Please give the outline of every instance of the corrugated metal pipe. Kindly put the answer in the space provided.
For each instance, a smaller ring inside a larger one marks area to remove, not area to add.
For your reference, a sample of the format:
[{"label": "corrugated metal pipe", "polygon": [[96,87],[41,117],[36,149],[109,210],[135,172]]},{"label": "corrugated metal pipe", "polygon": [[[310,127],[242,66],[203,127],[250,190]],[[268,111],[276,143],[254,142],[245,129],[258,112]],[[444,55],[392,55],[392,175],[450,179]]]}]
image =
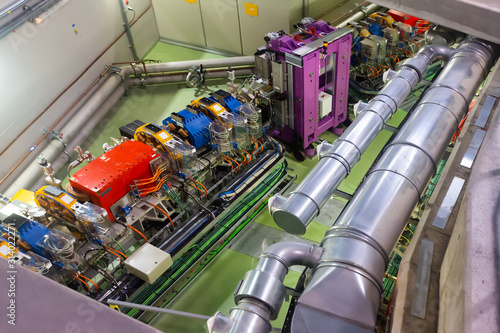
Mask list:
[{"label": "corrugated metal pipe", "polygon": [[[439,162],[478,88],[488,74],[496,58],[495,50],[488,44],[477,39],[463,41],[451,57],[443,70],[425,94],[408,120],[371,171],[333,227],[328,230],[321,244],[324,249],[320,262],[315,268],[311,280],[298,301],[292,321],[291,333],[369,332],[374,331],[382,287],[381,281],[388,262],[389,255],[397,241],[411,213],[425,189],[429,179],[434,175]],[[363,110],[363,114],[374,114]]]},{"label": "corrugated metal pipe", "polygon": [[274,244],[267,248],[259,258],[256,269],[247,272],[243,281],[238,288],[235,297],[236,307],[231,310],[229,318],[218,312],[208,321],[209,333],[269,333],[272,329],[270,321],[276,319],[285,298],[286,290],[283,282],[290,266],[299,265],[314,267],[318,262],[323,251],[321,247],[298,242],[288,241]]},{"label": "corrugated metal pipe", "polygon": [[363,111],[340,137],[332,144],[325,141],[317,148],[319,161],[295,190],[287,198],[278,194],[269,200],[269,209],[276,223],[284,230],[293,234],[304,234],[307,227],[320,212],[321,208],[332,195],[335,190],[346,177],[365,151],[405,99],[417,84],[425,75],[427,69],[434,61],[441,60],[447,61],[456,51],[446,46],[434,45],[424,46],[413,58],[408,59],[402,64],[397,72],[388,71],[389,81],[379,94],[363,107]]}]

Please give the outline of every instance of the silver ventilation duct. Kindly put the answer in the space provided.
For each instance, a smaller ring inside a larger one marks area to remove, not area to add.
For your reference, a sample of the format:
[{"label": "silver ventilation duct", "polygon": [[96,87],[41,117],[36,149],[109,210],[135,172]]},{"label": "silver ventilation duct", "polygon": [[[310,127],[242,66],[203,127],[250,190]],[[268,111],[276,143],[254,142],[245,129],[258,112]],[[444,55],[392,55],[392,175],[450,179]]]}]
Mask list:
[{"label": "silver ventilation duct", "polygon": [[491,46],[473,38],[462,43],[431,87],[427,91],[416,109],[357,191],[354,197],[333,227],[328,230],[322,244],[324,252],[308,286],[299,299],[292,321],[292,333],[355,332],[373,332],[382,289],[381,280],[388,263],[388,257],[399,237],[413,209],[420,197],[458,126],[479,86],[487,75],[496,58],[495,53]]},{"label": "silver ventilation duct", "polygon": [[414,57],[407,60],[401,65],[398,72],[389,72],[393,77],[379,94],[363,107],[363,111],[343,134],[332,144],[325,142],[318,147],[319,161],[295,190],[287,198],[278,194],[269,200],[269,209],[276,223],[284,230],[293,234],[304,234],[307,227],[320,212],[321,208],[332,195],[334,191],[347,176],[365,151],[405,99],[425,74],[426,70],[436,60],[447,60],[455,52],[452,48],[436,45],[430,45],[422,48]]},{"label": "silver ventilation duct", "polygon": [[248,272],[236,293],[235,300],[238,306],[232,309],[229,318],[219,312],[208,321],[209,333],[269,333],[272,329],[270,321],[276,319],[285,297],[286,289],[283,282],[290,266],[299,265],[314,267],[318,262],[323,251],[322,247],[296,242],[283,242],[272,245],[266,249],[260,257],[256,269]]}]

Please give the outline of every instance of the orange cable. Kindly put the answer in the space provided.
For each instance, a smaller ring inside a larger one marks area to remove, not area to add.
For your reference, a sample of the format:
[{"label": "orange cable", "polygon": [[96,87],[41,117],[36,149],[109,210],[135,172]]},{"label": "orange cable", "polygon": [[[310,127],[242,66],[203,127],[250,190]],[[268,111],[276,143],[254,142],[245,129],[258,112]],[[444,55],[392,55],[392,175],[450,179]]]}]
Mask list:
[{"label": "orange cable", "polygon": [[147,243],[149,243],[147,239],[140,231],[133,227],[129,225],[124,225],[127,227],[131,229],[140,235],[146,242]]},{"label": "orange cable", "polygon": [[204,189],[205,193],[205,198],[209,197],[208,196],[208,192],[205,186],[199,182],[196,181],[192,179],[190,179],[190,180],[199,185]]},{"label": "orange cable", "polygon": [[414,41],[409,41],[411,42],[417,46],[418,48],[419,49],[420,49],[420,45]]},{"label": "orange cable", "polygon": [[173,221],[172,220],[168,213],[166,212],[162,209],[156,205],[152,204],[151,205],[159,210],[169,219],[172,226],[174,227]]},{"label": "orange cable", "polygon": [[123,255],[123,258],[127,259],[128,257],[122,252],[116,249],[106,246],[105,247],[109,250],[111,250],[121,255],[122,257]]},{"label": "orange cable", "polygon": [[233,168],[234,170],[232,162],[228,160],[228,159],[223,156],[222,157],[223,159],[230,164],[231,168],[231,172],[233,172]]},{"label": "orange cable", "polygon": [[235,160],[227,156],[226,156],[228,159],[236,163],[237,167],[236,172],[240,169],[240,164]]},{"label": "orange cable", "polygon": [[243,166],[247,164],[246,162],[247,160],[245,155],[240,151],[240,154],[243,158],[243,162],[241,162],[241,166]]},{"label": "orange cable", "polygon": [[89,292],[91,292],[90,289],[90,288],[86,282],[78,277],[79,276],[73,275],[73,277],[77,279],[83,283],[86,287]]},{"label": "orange cable", "polygon": [[263,152],[263,147],[262,143],[258,140],[256,138],[257,143],[261,146],[261,151],[260,149],[259,153],[262,152]]},{"label": "orange cable", "polygon": [[120,260],[120,264],[122,264],[123,260],[123,258],[117,253],[113,251],[109,250],[108,251],[109,253],[114,255],[118,257]]},{"label": "orange cable", "polygon": [[83,275],[76,273],[75,274],[87,280],[93,284],[96,288],[96,290],[98,290],[98,286],[94,281]]},{"label": "orange cable", "polygon": [[187,184],[190,186],[194,188],[200,192],[201,194],[202,197],[204,194],[204,192],[199,188],[198,187],[191,184]]},{"label": "orange cable", "polygon": [[258,148],[258,146],[255,139],[252,139],[252,141],[254,145],[254,150],[252,152],[252,156]]}]

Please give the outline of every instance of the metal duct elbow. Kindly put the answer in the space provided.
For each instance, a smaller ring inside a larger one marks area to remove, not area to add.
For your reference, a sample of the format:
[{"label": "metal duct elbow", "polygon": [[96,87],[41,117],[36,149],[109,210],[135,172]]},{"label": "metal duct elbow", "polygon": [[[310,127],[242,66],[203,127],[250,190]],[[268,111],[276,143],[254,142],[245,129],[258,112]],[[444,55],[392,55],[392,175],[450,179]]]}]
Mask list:
[{"label": "metal duct elbow", "polygon": [[319,161],[295,190],[287,197],[277,195],[269,201],[270,212],[278,226],[292,234],[304,234],[307,227],[320,212],[322,207],[349,173],[387,122],[397,110],[399,106],[411,92],[416,85],[424,77],[428,67],[436,60],[448,60],[456,51],[446,46],[434,45],[424,47],[413,57],[402,63],[398,71],[394,72],[384,88],[367,104],[363,106],[359,115],[347,130],[332,144],[324,142],[316,148]]},{"label": "metal duct elbow", "polygon": [[466,36],[464,33],[441,26],[434,26],[425,33],[425,40],[426,44],[431,45],[440,45],[444,46],[451,45],[462,42]]},{"label": "metal duct elbow", "polygon": [[319,261],[323,252],[321,247],[298,242],[282,242],[270,246],[260,256],[256,269],[247,272],[235,295],[236,307],[231,310],[230,317],[226,317],[219,312],[208,321],[209,333],[242,333],[246,332],[259,333],[266,333],[272,330],[270,321],[276,319],[280,310],[285,297],[286,291],[283,281],[290,266],[299,265],[314,267]]}]

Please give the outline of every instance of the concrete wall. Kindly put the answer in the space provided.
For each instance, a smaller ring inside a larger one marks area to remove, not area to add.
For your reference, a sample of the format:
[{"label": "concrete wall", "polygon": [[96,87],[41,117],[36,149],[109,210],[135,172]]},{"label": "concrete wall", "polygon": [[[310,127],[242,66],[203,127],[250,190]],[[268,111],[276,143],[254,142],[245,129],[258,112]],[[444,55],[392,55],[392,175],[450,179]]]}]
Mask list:
[{"label": "concrete wall", "polygon": [[[500,186],[500,174],[498,166],[498,152],[500,148],[500,105],[497,105],[486,135],[474,164],[462,206],[462,210],[458,217],[441,269],[440,284],[439,323],[438,332],[471,332],[491,333],[500,332],[500,195],[498,190]],[[500,89],[492,93],[495,98],[500,98]],[[500,74],[495,83],[500,88]]]},{"label": "concrete wall", "polygon": [[[118,0],[109,1],[95,0],[72,0],[62,5],[39,25],[28,22],[23,25],[0,41],[0,58],[2,62],[2,74],[0,78],[0,176],[1,179],[16,163],[42,136],[42,130],[50,127],[65,111],[96,79],[108,64],[133,60],[126,35],[122,36],[116,43],[110,46],[124,31]],[[150,0],[130,0],[130,6],[136,10],[136,18],[145,13],[132,27],[138,53],[142,58],[158,39],[156,20]],[[54,105],[35,121],[47,106],[82,73],[83,75]],[[32,160],[46,143],[43,141],[31,154]],[[15,176],[15,173],[0,186],[0,193]],[[128,18],[132,20],[133,12],[127,11]],[[109,46],[109,51],[99,57]],[[64,126],[64,120],[58,127]]]},{"label": "concrete wall", "polygon": [[[153,0],[160,34],[161,38],[200,47],[226,51],[238,54],[253,54],[257,48],[264,44],[264,36],[267,32],[283,30],[292,31],[292,25],[300,20],[303,15],[317,18],[342,5],[349,4],[352,9],[355,5],[354,0],[254,0],[250,1],[242,0]],[[250,3],[257,6],[258,12],[257,16],[248,15],[245,11],[245,3]]]}]

